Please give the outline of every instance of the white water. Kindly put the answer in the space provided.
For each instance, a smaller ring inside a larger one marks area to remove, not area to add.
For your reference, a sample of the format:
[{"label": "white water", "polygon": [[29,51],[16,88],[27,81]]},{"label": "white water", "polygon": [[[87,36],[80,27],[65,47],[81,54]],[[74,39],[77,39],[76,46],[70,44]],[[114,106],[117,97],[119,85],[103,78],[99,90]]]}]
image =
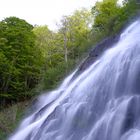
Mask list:
[{"label": "white water", "polygon": [[75,81],[70,82],[72,77],[74,73],[67,78],[61,86],[57,90],[53,91],[49,94],[43,95],[38,99],[37,108],[35,112],[24,120],[15,134],[8,139],[11,140],[140,140],[140,22],[137,21],[132,24],[122,33],[119,41],[112,48],[108,50],[92,65],[85,71],[74,80]]}]

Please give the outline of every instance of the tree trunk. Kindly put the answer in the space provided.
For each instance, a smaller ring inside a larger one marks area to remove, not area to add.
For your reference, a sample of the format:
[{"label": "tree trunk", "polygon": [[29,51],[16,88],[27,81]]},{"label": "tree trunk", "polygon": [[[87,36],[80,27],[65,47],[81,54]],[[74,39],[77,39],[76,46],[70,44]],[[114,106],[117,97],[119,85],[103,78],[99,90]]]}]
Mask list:
[{"label": "tree trunk", "polygon": [[67,38],[65,33],[64,38],[64,50],[65,60],[66,64],[68,60],[68,56],[66,55],[68,55],[67,44]]}]

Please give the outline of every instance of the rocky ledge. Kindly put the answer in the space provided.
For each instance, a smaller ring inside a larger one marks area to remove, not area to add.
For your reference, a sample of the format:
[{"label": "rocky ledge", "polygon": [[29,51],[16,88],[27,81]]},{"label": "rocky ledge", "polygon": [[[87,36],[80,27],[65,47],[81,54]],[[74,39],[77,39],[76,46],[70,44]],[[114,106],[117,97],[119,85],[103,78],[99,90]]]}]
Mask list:
[{"label": "rocky ledge", "polygon": [[92,64],[96,61],[98,57],[102,55],[102,54],[106,49],[111,48],[114,44],[118,42],[119,38],[119,35],[115,35],[117,36],[113,36],[106,38],[95,46],[94,45],[90,52],[86,59],[85,59],[79,67],[78,70],[73,77],[72,80],[74,79],[85,70]]}]

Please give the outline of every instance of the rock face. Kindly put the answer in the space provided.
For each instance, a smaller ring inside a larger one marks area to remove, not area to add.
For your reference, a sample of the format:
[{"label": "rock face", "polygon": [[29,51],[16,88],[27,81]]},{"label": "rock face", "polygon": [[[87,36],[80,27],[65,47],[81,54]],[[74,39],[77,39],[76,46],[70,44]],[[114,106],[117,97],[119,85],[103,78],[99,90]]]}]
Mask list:
[{"label": "rock face", "polygon": [[120,37],[120,35],[118,35],[109,37],[106,38],[95,46],[94,45],[86,59],[84,60],[78,69],[78,70],[73,77],[73,79],[74,79],[85,70],[100,57],[105,50],[111,47],[116,43],[117,43]]}]

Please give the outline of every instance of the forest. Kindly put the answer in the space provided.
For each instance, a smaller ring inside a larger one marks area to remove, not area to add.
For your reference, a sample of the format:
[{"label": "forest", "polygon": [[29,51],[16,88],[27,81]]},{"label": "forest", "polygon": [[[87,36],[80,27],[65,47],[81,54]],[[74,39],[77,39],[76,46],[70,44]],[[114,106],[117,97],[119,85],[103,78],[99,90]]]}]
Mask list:
[{"label": "forest", "polygon": [[46,90],[50,90],[58,85],[60,80],[62,80],[65,75],[69,73],[90,48],[99,41],[108,36],[116,34],[121,30],[127,21],[136,14],[139,10],[139,5],[135,0],[124,1],[123,5],[119,5],[117,0],[105,0],[102,2],[97,2],[95,6],[90,10],[83,9],[75,11],[72,15],[62,17],[61,22],[58,26],[58,31],[55,32],[50,30],[47,26],[35,26],[31,25],[24,20],[16,17],[8,17],[0,22],[0,99],[0,103],[1,107],[7,105],[17,102],[23,101],[29,99],[37,94],[41,91]]},{"label": "forest", "polygon": [[137,0],[124,0],[122,4],[118,4],[118,0],[103,0],[102,2],[98,2],[89,10],[85,9],[81,9],[76,11],[71,15],[62,17],[61,21],[58,26],[58,30],[54,31],[50,30],[47,25],[42,26],[34,25],[34,26],[30,24],[26,21],[17,17],[7,17],[0,22],[0,111],[10,106],[21,102],[30,100],[35,97],[39,95],[42,91],[49,91],[58,86],[62,80],[67,75],[76,67],[95,44],[105,38],[111,36],[115,35],[121,32],[126,24],[134,18],[140,13],[140,5]]}]

